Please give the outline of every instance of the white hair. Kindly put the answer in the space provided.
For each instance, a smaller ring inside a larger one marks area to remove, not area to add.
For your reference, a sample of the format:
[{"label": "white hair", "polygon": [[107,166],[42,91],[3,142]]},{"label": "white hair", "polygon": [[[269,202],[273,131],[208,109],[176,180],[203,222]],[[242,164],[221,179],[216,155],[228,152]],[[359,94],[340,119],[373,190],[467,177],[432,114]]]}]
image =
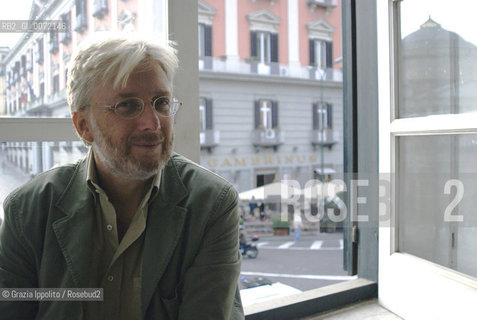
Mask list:
[{"label": "white hair", "polygon": [[178,67],[178,60],[172,43],[166,40],[161,41],[157,38],[150,38],[137,33],[98,32],[83,42],[71,60],[68,72],[67,93],[67,98],[71,114],[89,105],[93,89],[99,85],[104,85],[109,81],[113,81],[113,88],[125,87],[131,73],[139,68],[150,68],[156,61],[163,70],[172,87],[172,83],[175,72]]}]

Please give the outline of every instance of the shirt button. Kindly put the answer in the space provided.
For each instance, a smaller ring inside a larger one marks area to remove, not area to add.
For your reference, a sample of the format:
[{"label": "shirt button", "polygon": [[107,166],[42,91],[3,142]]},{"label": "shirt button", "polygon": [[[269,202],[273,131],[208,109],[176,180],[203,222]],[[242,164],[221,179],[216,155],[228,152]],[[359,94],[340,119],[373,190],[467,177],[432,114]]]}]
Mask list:
[{"label": "shirt button", "polygon": [[113,229],[113,226],[109,224],[107,226],[107,230],[110,231]]},{"label": "shirt button", "polygon": [[115,279],[114,278],[112,275],[109,275],[107,278],[108,281],[111,282]]}]

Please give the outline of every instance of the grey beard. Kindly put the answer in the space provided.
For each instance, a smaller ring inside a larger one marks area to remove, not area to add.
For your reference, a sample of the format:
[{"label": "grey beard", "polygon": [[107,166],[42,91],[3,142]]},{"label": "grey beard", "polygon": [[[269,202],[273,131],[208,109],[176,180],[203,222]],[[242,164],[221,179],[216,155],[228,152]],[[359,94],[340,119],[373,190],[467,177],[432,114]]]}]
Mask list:
[{"label": "grey beard", "polygon": [[107,157],[98,146],[97,143],[93,143],[92,147],[95,154],[104,165],[109,169],[111,173],[123,179],[132,180],[146,180],[159,173],[159,172],[165,165],[170,158],[170,154],[165,156],[160,162],[158,166],[155,168],[148,170],[141,168],[138,164],[134,164],[129,161],[125,161],[117,157],[115,157],[117,153],[116,150],[111,157]]}]

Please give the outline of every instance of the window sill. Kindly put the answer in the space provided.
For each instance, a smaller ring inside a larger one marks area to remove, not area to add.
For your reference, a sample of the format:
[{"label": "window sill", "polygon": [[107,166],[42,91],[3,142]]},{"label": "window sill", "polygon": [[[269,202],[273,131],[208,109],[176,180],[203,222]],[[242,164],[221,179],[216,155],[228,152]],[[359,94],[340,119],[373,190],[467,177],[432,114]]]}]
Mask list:
[{"label": "window sill", "polygon": [[357,302],[371,299],[377,297],[377,283],[366,279],[357,279],[308,291],[287,297],[255,304],[244,308],[245,314],[247,320],[258,319],[287,319],[304,317],[344,307]]}]

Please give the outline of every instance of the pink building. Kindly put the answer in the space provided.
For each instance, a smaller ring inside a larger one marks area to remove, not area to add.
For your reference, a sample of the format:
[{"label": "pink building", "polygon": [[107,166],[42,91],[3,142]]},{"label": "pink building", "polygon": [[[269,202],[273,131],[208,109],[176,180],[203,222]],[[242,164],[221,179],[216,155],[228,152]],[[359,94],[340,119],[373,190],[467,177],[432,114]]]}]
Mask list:
[{"label": "pink building", "polygon": [[201,141],[201,164],[232,182],[241,191],[282,179],[295,179],[303,183],[311,179],[328,177],[342,170],[342,117],[341,26],[341,1],[314,0],[199,0],[199,45]]}]

